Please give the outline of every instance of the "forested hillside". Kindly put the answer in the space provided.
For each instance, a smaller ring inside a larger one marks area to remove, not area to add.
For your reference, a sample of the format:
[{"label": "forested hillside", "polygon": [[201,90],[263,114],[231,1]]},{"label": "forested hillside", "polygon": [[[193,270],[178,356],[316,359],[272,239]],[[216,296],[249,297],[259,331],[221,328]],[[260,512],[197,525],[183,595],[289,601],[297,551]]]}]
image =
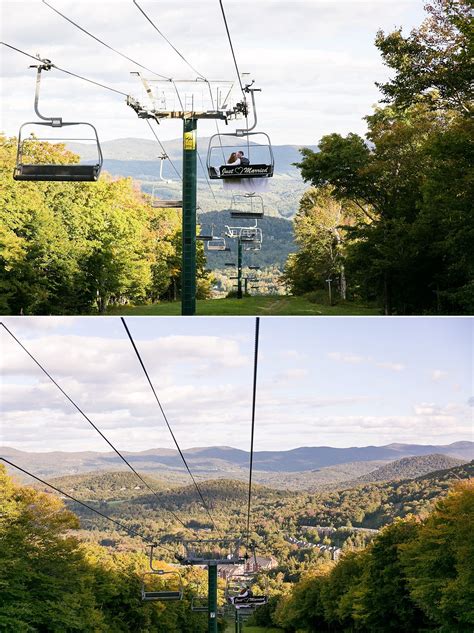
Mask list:
[{"label": "forested hillside", "polygon": [[[309,477],[328,467],[344,466],[341,472],[350,473],[352,468],[355,476],[362,474],[357,471],[361,468],[368,472],[385,463],[407,457],[440,454],[461,459],[464,463],[474,459],[474,443],[469,441],[460,441],[444,445],[396,444],[342,448],[326,446],[302,447],[285,451],[254,451],[254,464],[257,478],[260,473],[274,473],[275,477],[291,477],[291,473],[298,473],[310,471]],[[121,461],[113,452],[71,452],[61,451],[37,453],[22,451],[8,447],[2,447],[1,451],[4,456],[10,456],[18,465],[33,466],[37,474],[57,475],[72,474],[97,470],[118,470],[122,465]],[[185,448],[184,453],[193,470],[201,476],[209,479],[215,477],[239,478],[235,474],[240,471],[247,477],[249,458],[249,451],[223,446]],[[177,451],[173,449],[152,448],[141,452],[125,452],[130,462],[149,474],[185,472],[181,459]],[[346,481],[356,477],[345,476]]]},{"label": "forested hillside", "polygon": [[369,473],[358,477],[356,481],[361,482],[390,481],[402,479],[409,479],[427,474],[431,472],[452,468],[463,463],[463,460],[445,455],[437,454],[431,454],[422,456],[408,457],[400,459],[380,467]]},{"label": "forested hillside", "polygon": [[[254,539],[261,553],[277,552],[279,566],[267,573],[269,604],[256,610],[255,623],[281,626],[285,632],[356,631],[371,633],[408,631],[412,632],[469,633],[474,625],[474,542],[471,535],[474,516],[474,490],[471,478],[474,465],[453,469],[408,482],[393,485],[383,504],[392,506],[388,527],[369,539],[349,537],[337,562],[318,548],[306,550],[288,540],[291,529],[297,530],[295,510],[306,512],[317,503],[335,511],[336,521],[342,518],[339,507],[365,506],[385,489],[383,483],[343,493],[339,499],[288,494],[257,487],[255,497]],[[127,552],[118,533],[104,519],[101,532],[93,524],[90,511],[81,511],[81,522],[102,536],[102,545],[95,543],[79,528],[78,518],[54,495],[13,483],[0,466],[0,629],[7,631],[92,631],[99,633],[162,631],[168,633],[205,633],[206,616],[190,611],[190,599],[206,588],[203,570],[183,568],[184,600],[174,603],[142,603],[140,596],[141,576],[147,566],[140,537],[129,538]],[[161,531],[161,541],[179,554],[181,536],[166,516],[165,506],[176,511],[198,531],[204,527],[202,507],[191,499],[191,488],[187,487],[123,503],[100,503],[100,510],[121,518],[121,525],[154,537]],[[234,482],[212,482],[203,488],[221,527],[233,531],[245,515],[239,511],[245,498],[245,486]],[[407,504],[416,500],[411,511],[423,513],[423,518],[414,514],[393,523],[390,519],[407,511]],[[105,477],[111,488],[120,482]],[[325,542],[340,538],[341,530]],[[157,564],[163,569],[172,569],[163,562]],[[169,562],[177,562],[166,552]],[[105,482],[102,490],[109,496]]]},{"label": "forested hillside", "polygon": [[[0,136],[0,311],[4,314],[81,314],[105,312],[109,305],[153,301],[163,298],[172,299],[179,293],[181,264],[181,213],[177,210],[152,209],[131,179],[113,178],[104,173],[98,183],[50,182],[15,182],[12,177],[16,156],[16,139]],[[61,164],[78,162],[79,158],[61,145],[42,142],[36,148],[40,158]],[[205,264],[203,245],[199,243],[197,264],[199,292],[202,298],[208,295],[210,282],[204,270]]]},{"label": "forested hillside", "polygon": [[[410,480],[362,484],[352,487],[311,494],[300,492],[277,490],[264,486],[255,485],[252,504],[254,533],[253,537],[265,553],[274,555],[282,563],[288,563],[296,549],[285,540],[286,536],[299,534],[300,526],[318,526],[379,528],[412,514],[421,517],[425,517],[438,499],[446,494],[455,481],[472,478],[474,474],[474,462],[465,465],[436,472]],[[178,543],[179,537],[183,537],[183,526],[176,522],[168,511],[178,514],[186,525],[208,530],[212,527],[191,484],[164,490],[157,485],[154,496],[137,480],[133,486],[133,480],[106,474],[95,477],[90,475],[52,479],[51,483],[80,500],[101,500],[100,508],[116,519],[131,525],[138,525],[168,543]],[[222,479],[200,483],[200,488],[221,530],[234,532],[244,529],[246,511],[247,485],[243,482]],[[82,527],[91,532],[88,537],[99,542],[104,538],[109,528],[107,522],[73,503],[71,507],[82,518]],[[315,552],[302,551],[297,554],[300,562],[305,563],[315,557]],[[134,546],[126,536],[116,535],[116,542],[132,550]],[[131,486],[128,494],[117,485],[121,481]],[[91,482],[98,481],[101,476],[103,481],[100,487],[93,488]],[[61,487],[72,482],[71,488]]]}]

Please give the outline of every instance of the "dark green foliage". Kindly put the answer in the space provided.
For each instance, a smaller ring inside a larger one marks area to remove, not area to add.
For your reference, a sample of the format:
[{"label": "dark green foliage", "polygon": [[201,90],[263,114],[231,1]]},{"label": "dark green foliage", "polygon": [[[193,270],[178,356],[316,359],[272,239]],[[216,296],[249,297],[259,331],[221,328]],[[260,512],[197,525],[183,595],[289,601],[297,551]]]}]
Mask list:
[{"label": "dark green foliage", "polygon": [[[104,173],[98,183],[42,182],[15,182],[12,177],[16,140],[1,136],[0,163],[0,311],[5,314],[85,314],[93,312],[105,313],[109,305],[123,305],[175,298],[180,292],[181,244],[180,211],[172,209],[163,210],[150,208],[148,201],[135,187],[131,179],[114,179]],[[40,143],[35,151],[63,163],[65,158],[77,162],[78,157],[65,150],[64,145]],[[199,243],[197,261],[200,298],[208,296],[210,281],[204,270],[205,263],[203,246]]]},{"label": "dark green foliage", "polygon": [[[298,165],[305,181],[319,188],[332,185],[334,197],[359,206],[366,217],[347,229],[347,243],[344,256],[350,292],[369,300],[376,299],[387,314],[469,314],[474,312],[474,217],[472,91],[473,80],[471,3],[466,0],[434,0],[427,8],[429,16],[422,26],[405,38],[399,31],[386,35],[380,32],[376,41],[385,61],[395,72],[394,79],[381,86],[387,105],[366,118],[368,125],[367,141],[354,134],[343,137],[335,133],[321,138],[318,153],[308,149],[302,150],[303,159]],[[310,269],[309,282],[316,288],[306,256],[300,263],[294,256],[288,262],[303,275],[306,268]],[[311,249],[302,249],[311,258]]]},{"label": "dark green foliage", "polygon": [[457,486],[446,499],[438,503],[431,515],[423,523],[412,519],[397,521],[384,529],[371,545],[361,552],[346,554],[337,564],[321,566],[314,572],[303,577],[279,603],[272,617],[275,622],[289,632],[312,633],[316,631],[379,633],[401,632],[420,633],[430,631],[441,633],[468,633],[474,625],[474,540],[471,535],[474,518],[474,487],[471,481]]},{"label": "dark green foliage", "polygon": [[71,633],[76,631],[100,633],[156,632],[177,633],[203,633],[207,630],[206,619],[190,611],[191,593],[187,587],[186,599],[177,603],[142,603],[141,598],[141,573],[146,570],[147,560],[144,554],[110,553],[104,548],[81,544],[71,533],[78,525],[78,520],[55,496],[24,487],[16,486],[5,474],[4,467],[0,467],[0,630],[11,633],[31,633],[39,631],[43,633]]},{"label": "dark green foliage", "polygon": [[408,36],[403,36],[401,28],[387,35],[379,31],[376,42],[386,64],[396,71],[394,78],[380,87],[387,101],[404,107],[436,90],[445,106],[470,112],[472,108],[474,71],[472,52],[474,29],[472,19],[472,3],[468,0],[433,0],[426,8],[430,16],[421,28],[413,30]]}]

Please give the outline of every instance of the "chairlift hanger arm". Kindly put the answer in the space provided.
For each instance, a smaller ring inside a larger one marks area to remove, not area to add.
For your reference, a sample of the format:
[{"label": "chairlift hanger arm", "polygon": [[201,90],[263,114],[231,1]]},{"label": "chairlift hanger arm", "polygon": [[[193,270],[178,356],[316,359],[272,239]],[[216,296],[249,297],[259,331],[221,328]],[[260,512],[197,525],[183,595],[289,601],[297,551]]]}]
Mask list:
[{"label": "chairlift hanger arm", "polygon": [[52,127],[62,127],[62,117],[50,117],[44,116],[40,113],[38,108],[41,84],[41,74],[43,70],[48,71],[52,69],[52,64],[50,60],[42,60],[42,63],[38,65],[31,65],[30,68],[37,68],[36,85],[35,91],[34,108],[36,115],[41,119],[49,122]]},{"label": "chairlift hanger arm", "polygon": [[251,131],[255,129],[257,125],[257,114],[255,98],[254,92],[261,92],[261,89],[251,88],[251,86],[254,82],[252,80],[252,83],[244,88],[244,92],[250,93],[251,97],[253,117],[254,117],[253,125],[244,129],[236,129],[236,135],[241,136],[247,134]]}]

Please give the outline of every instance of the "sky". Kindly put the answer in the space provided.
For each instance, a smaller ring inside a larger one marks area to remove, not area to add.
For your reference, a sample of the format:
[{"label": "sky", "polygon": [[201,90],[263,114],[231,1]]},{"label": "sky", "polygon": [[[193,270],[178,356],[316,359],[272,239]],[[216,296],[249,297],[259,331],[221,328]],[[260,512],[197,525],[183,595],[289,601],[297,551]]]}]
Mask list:
[{"label": "sky", "polygon": [[[287,450],[303,446],[361,446],[393,443],[446,444],[461,440],[473,440],[473,320],[468,318],[275,318],[261,318],[256,419],[255,450]],[[127,321],[181,448],[224,445],[247,450],[250,442],[251,397],[255,319],[248,317],[203,318],[129,317]],[[3,322],[28,349],[119,450],[139,451],[157,447],[175,448],[119,317],[4,317]],[[106,451],[110,449],[4,329],[0,328],[3,421],[0,436],[0,444],[26,451]]]},{"label": "sky", "polygon": [[[374,82],[386,80],[390,75],[373,43],[379,27],[388,32],[402,26],[406,33],[424,19],[423,0],[272,0],[226,0],[224,4],[240,71],[250,73],[263,92],[257,95],[259,129],[268,133],[274,144],[314,145],[324,134],[357,132],[363,134],[366,128],[364,118],[381,97]],[[146,101],[138,80],[129,73],[139,68],[99,44],[60,17],[40,0],[3,0],[0,4],[3,41],[34,55],[38,53],[64,68]],[[50,4],[112,46],[156,72],[173,78],[194,79],[195,75],[146,20],[131,0],[73,1],[51,0]],[[174,45],[202,75],[210,79],[235,80],[236,76],[217,0],[144,0],[139,3]],[[125,103],[123,97],[52,70],[44,80],[41,105],[45,114],[63,116],[65,120],[86,120],[97,126],[101,140],[131,137],[152,139],[148,126]],[[33,106],[35,71],[27,67],[35,62],[2,46],[1,121],[1,129],[9,135],[16,135],[21,123],[34,119]],[[165,121],[159,127],[160,140],[176,139],[181,133],[181,122]],[[215,131],[214,122],[200,122],[200,135],[208,136]]]}]

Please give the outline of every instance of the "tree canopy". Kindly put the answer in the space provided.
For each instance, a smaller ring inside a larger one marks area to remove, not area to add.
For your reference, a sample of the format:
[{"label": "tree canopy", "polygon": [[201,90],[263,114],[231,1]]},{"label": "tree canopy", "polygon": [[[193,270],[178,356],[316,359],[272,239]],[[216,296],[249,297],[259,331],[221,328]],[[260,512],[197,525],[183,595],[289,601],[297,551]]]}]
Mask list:
[{"label": "tree canopy", "polygon": [[[114,178],[104,173],[97,183],[49,182],[16,182],[11,178],[16,157],[16,139],[1,136],[0,143],[0,310],[5,314],[83,314],[106,311],[109,304],[155,301],[161,298],[176,298],[180,291],[181,259],[181,231],[180,212],[175,209],[154,209],[130,178]],[[34,148],[38,158],[55,162],[77,162],[79,157],[66,150],[64,145],[35,141]],[[210,281],[206,272],[203,245],[198,243],[197,263],[199,291],[201,298],[209,292]]]},{"label": "tree canopy", "polygon": [[[365,139],[355,134],[329,134],[320,139],[318,152],[303,148],[301,162],[297,164],[305,181],[319,189],[331,186],[334,198],[358,207],[361,212],[360,220],[347,231],[346,247],[343,258],[351,291],[367,299],[376,299],[387,314],[470,313],[474,310],[474,253],[472,246],[474,235],[473,147],[470,141],[474,132],[472,118],[472,23],[468,0],[437,0],[426,6],[429,16],[420,28],[405,38],[400,30],[389,34],[378,33],[376,43],[386,64],[394,71],[394,78],[381,86],[385,104],[366,117],[368,131]],[[296,254],[289,261],[289,273],[295,279],[302,270]],[[319,279],[324,272],[318,269]]]}]

